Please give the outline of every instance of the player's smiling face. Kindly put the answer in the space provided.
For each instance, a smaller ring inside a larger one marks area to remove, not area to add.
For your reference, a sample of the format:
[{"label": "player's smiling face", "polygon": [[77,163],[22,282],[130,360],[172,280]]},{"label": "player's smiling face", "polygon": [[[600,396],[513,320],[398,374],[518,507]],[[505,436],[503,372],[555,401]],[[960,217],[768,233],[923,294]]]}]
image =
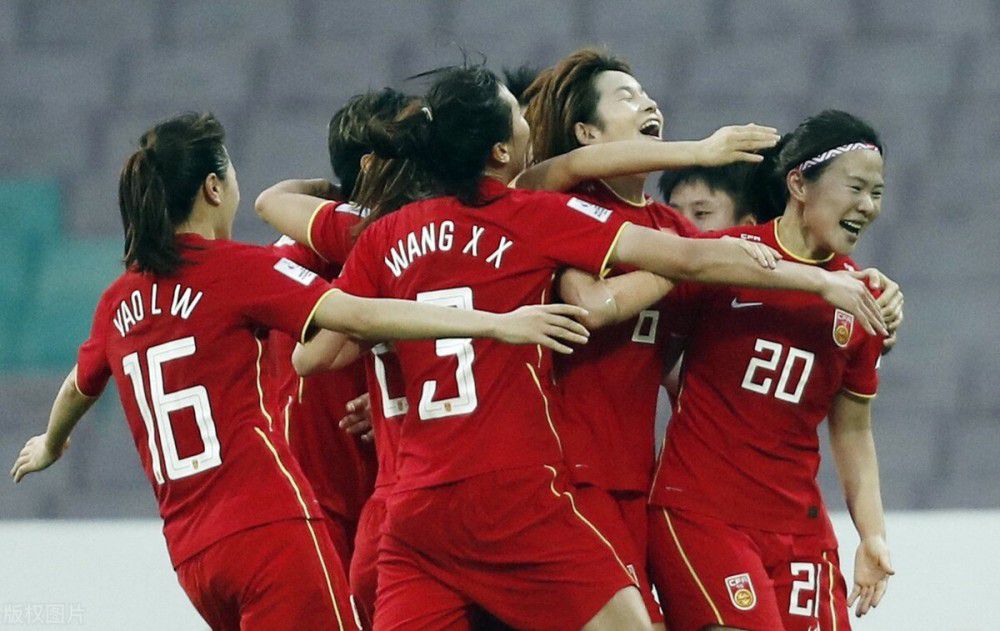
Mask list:
[{"label": "player's smiling face", "polygon": [[849,255],[854,249],[861,235],[880,213],[884,187],[883,170],[883,158],[876,150],[855,150],[836,157],[816,180],[805,182],[802,189],[804,204],[802,222],[807,242],[816,253]]},{"label": "player's smiling face", "polygon": [[662,137],[663,117],[655,101],[649,97],[635,78],[628,74],[620,71],[602,71],[594,79],[594,87],[598,96],[595,124],[577,123],[575,132],[579,141],[584,144],[648,138],[657,140]]}]

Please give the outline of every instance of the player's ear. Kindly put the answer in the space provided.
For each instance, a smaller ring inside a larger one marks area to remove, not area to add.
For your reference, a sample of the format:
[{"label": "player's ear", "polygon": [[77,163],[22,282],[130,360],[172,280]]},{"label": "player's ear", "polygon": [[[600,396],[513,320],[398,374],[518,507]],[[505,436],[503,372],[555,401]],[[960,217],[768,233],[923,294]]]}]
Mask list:
[{"label": "player's ear", "polygon": [[506,142],[498,142],[500,143],[495,143],[491,149],[490,158],[492,161],[502,167],[508,164],[511,159],[510,145]]},{"label": "player's ear", "polygon": [[805,188],[806,182],[801,172],[797,169],[794,169],[786,175],[786,185],[789,192],[789,197],[801,203],[805,203]]},{"label": "player's ear", "polygon": [[369,169],[374,158],[374,154],[371,152],[362,155],[360,159],[360,171],[363,173],[367,173]]},{"label": "player's ear", "polygon": [[596,126],[581,122],[576,122],[573,127],[575,136],[578,143],[582,145],[586,145],[593,144],[599,136],[600,132]]},{"label": "player's ear", "polygon": [[205,199],[208,203],[214,206],[219,206],[222,202],[222,188],[220,179],[214,172],[205,177],[202,187],[202,192]]}]

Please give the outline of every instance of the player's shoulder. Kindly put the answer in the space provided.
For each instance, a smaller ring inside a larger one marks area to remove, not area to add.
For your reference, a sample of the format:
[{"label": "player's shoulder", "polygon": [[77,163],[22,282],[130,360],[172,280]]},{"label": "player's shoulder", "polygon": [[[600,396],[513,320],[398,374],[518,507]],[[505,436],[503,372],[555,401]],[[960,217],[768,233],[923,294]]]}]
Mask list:
[{"label": "player's shoulder", "polygon": [[754,225],[739,225],[724,229],[698,233],[698,238],[716,238],[729,237],[758,242],[767,242],[769,233],[768,224],[756,224]]}]

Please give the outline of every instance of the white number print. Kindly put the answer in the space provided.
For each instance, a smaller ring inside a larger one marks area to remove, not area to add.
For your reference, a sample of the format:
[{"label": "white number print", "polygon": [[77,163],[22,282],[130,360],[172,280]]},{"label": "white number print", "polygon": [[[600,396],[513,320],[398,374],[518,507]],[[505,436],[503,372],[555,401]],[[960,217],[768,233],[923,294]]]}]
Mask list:
[{"label": "white number print", "polygon": [[[149,399],[147,396],[138,353],[132,353],[122,358],[123,370],[132,383],[134,393],[147,433],[147,443],[150,453],[154,477],[159,485],[165,482],[155,435],[158,434],[162,447],[167,479],[178,480],[218,466],[222,464],[220,446],[206,388],[199,385],[168,393],[164,391],[163,374],[164,364],[176,359],[193,355],[197,349],[194,337],[186,337],[148,348],[146,358],[149,369]],[[178,453],[169,414],[187,408],[192,408],[204,448],[201,453],[181,458]],[[154,416],[156,428],[159,432],[154,432]]]},{"label": "white number print", "polygon": [[655,344],[657,335],[660,312],[656,310],[645,310],[640,312],[631,338],[633,342],[648,344]]},{"label": "white number print", "polygon": [[[821,570],[822,565],[802,562],[791,562],[790,567],[792,578],[804,575],[803,579],[793,581],[789,602],[789,613],[793,615],[812,617],[818,617],[820,602],[819,594]],[[803,595],[807,597],[803,603]]]},{"label": "white number print", "polygon": [[[471,371],[475,356],[471,338],[449,338],[436,340],[436,354],[440,357],[454,356],[458,363],[456,371],[457,396],[439,400],[434,400],[438,384],[436,380],[429,380],[424,383],[418,409],[421,420],[431,420],[472,413],[478,404],[475,380]],[[417,293],[416,301],[469,310],[473,310],[473,299],[471,287],[459,287],[455,288]]]},{"label": "white number print", "polygon": [[[799,403],[811,373],[815,357],[813,353],[790,346],[774,394],[775,398],[792,403]],[[772,376],[764,376],[757,382],[757,370],[767,373],[775,373],[782,360],[784,348],[782,344],[757,338],[754,349],[756,353],[768,353],[767,357],[754,357],[750,359],[742,383],[744,389],[764,395],[770,395],[774,381]],[[795,366],[801,362],[802,371],[793,391],[789,392],[789,381]]]},{"label": "white number print", "polygon": [[408,411],[409,407],[404,393],[397,397],[390,396],[386,365],[383,356],[394,355],[394,350],[386,343],[380,343],[372,348],[376,378],[379,386],[384,416],[390,418],[404,414]]}]

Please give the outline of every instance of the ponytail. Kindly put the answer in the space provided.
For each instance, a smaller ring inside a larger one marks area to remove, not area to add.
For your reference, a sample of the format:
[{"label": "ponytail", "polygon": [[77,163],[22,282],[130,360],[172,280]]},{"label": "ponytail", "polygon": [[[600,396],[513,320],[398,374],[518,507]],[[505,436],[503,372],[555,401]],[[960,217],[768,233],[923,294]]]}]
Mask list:
[{"label": "ponytail", "polygon": [[140,149],[130,156],[122,169],[119,185],[119,206],[124,232],[124,263],[127,269],[161,275],[171,275],[184,262],[175,238],[176,227],[190,218],[196,196],[205,180],[212,172],[224,180],[228,170],[229,160],[224,145],[224,131],[220,123],[210,114],[185,114],[159,124],[144,134],[140,140]]}]

